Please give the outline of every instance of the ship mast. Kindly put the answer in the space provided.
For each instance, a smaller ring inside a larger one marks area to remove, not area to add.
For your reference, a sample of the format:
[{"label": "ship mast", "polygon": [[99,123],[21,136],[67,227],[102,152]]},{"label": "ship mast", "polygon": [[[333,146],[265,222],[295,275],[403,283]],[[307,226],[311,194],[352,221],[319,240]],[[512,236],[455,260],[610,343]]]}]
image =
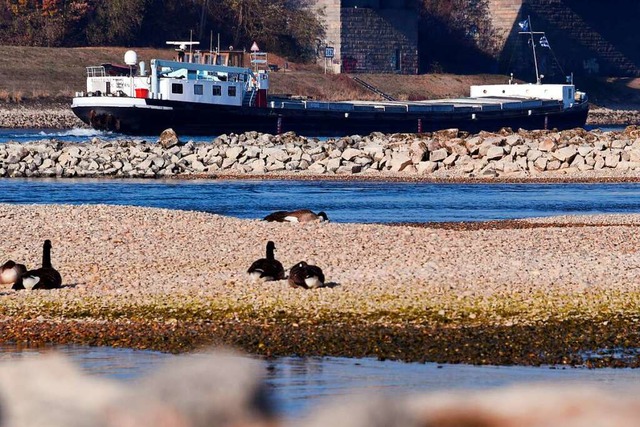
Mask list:
[{"label": "ship mast", "polygon": [[[535,34],[544,36],[546,32],[534,32],[531,25],[531,20],[529,15],[526,21],[520,24],[523,30],[519,34],[528,34],[530,38],[529,44],[531,43],[534,62],[536,77],[536,83],[540,85],[542,79],[539,72],[536,49],[536,44],[534,38]],[[521,25],[525,23],[527,25]]]},{"label": "ship mast", "polygon": [[531,24],[530,16],[529,15],[527,19],[530,32],[530,42],[532,47],[536,76],[536,80],[537,84],[541,84],[541,80],[539,74],[539,70],[537,61],[536,46],[533,36],[533,30]]}]

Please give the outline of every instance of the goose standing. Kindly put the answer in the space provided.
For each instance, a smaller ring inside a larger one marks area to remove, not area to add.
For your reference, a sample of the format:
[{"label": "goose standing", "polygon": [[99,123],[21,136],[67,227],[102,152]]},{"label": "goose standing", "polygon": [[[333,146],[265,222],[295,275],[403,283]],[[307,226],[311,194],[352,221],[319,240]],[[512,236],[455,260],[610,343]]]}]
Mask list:
[{"label": "goose standing", "polygon": [[38,269],[28,271],[23,274],[18,281],[15,282],[12,289],[16,290],[29,289],[52,289],[61,287],[62,282],[60,273],[52,267],[50,253],[52,248],[50,240],[45,240],[43,246],[42,267]]},{"label": "goose standing", "polygon": [[312,211],[307,209],[299,209],[301,210],[289,211],[277,211],[267,215],[264,219],[265,221],[274,222],[316,222],[329,221],[329,220],[325,212],[321,211],[316,214]]},{"label": "goose standing", "polygon": [[268,241],[266,248],[266,258],[259,259],[253,262],[247,271],[252,280],[256,281],[260,280],[267,281],[281,280],[284,279],[285,275],[284,269],[282,265],[274,256],[275,245],[273,241]]},{"label": "goose standing", "polygon": [[325,279],[322,269],[314,265],[310,265],[303,261],[291,267],[289,275],[288,282],[291,287],[301,287],[305,289],[323,287]]},{"label": "goose standing", "polygon": [[0,267],[0,284],[7,285],[13,285],[27,270],[24,264],[16,264],[13,260],[9,260]]}]

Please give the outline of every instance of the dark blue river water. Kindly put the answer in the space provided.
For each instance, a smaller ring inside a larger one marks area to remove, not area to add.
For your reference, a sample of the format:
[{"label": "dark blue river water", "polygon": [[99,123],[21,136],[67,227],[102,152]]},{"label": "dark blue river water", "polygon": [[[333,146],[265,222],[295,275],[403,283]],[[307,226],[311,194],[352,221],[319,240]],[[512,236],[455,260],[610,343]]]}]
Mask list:
[{"label": "dark blue river water", "polygon": [[640,212],[640,184],[451,184],[401,183],[281,181],[214,181],[54,179],[50,180],[0,179],[0,201],[7,203],[104,204],[131,205],[202,211],[243,218],[262,218],[271,211],[304,208],[326,211],[333,222],[385,222],[474,221],[572,214],[615,213]]},{"label": "dark blue river water", "polygon": [[[22,129],[0,128],[0,143],[11,142],[25,143],[27,142],[53,139],[65,142],[78,142],[76,143],[90,142],[94,137],[104,141],[120,139],[127,139],[144,140],[148,142],[154,142],[158,139],[158,135],[139,136],[133,137],[111,132],[106,132],[90,129],[80,128],[60,130],[58,129]],[[195,137],[181,135],[181,139],[186,141],[191,140],[195,142],[201,142],[214,140],[215,136],[193,136]]]}]

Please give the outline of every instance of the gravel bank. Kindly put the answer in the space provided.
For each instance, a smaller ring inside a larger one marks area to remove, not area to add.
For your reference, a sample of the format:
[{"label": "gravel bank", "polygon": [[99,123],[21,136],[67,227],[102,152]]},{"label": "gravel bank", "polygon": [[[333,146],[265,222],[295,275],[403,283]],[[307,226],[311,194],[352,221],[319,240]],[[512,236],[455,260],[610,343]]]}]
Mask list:
[{"label": "gravel bank", "polygon": [[595,126],[618,125],[635,125],[640,124],[640,112],[637,108],[631,109],[613,109],[601,107],[594,107],[590,109],[587,121],[587,125]]},{"label": "gravel bank", "polygon": [[[328,223],[295,225],[223,217],[204,213],[132,207],[98,206],[22,206],[0,204],[0,225],[5,231],[0,258],[23,262],[29,267],[38,266],[43,239],[53,240],[52,263],[61,271],[65,288],[53,291],[25,292],[4,291],[0,297],[4,341],[71,342],[183,351],[205,344],[222,343],[265,355],[308,354],[378,357],[449,362],[539,364],[544,363],[585,363],[578,351],[619,347],[640,348],[635,326],[640,316],[640,281],[637,276],[640,215],[574,217],[506,222],[509,226],[469,229]],[[276,257],[288,268],[302,259],[323,267],[329,287],[308,291],[288,288],[286,281],[252,285],[244,273],[253,260],[263,256],[266,240],[276,241]],[[638,358],[613,359],[605,356],[586,363],[595,366],[638,365]]]},{"label": "gravel bank", "polygon": [[26,128],[49,129],[69,129],[86,127],[82,121],[76,116],[68,106],[62,106],[57,104],[54,106],[37,106],[12,104],[0,109],[0,127],[5,128]]}]

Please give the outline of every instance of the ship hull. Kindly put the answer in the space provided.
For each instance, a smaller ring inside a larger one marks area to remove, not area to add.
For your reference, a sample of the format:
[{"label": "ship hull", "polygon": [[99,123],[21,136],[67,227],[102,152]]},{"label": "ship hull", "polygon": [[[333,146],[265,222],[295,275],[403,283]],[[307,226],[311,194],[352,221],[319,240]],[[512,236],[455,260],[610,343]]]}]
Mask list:
[{"label": "ship hull", "polygon": [[[80,119],[94,128],[133,135],[155,135],[170,127],[178,133],[184,135],[214,135],[255,131],[274,134],[292,131],[300,135],[311,136],[341,136],[357,134],[369,134],[373,132],[400,133],[428,132],[451,128],[457,128],[467,132],[496,131],[505,127],[516,129],[566,129],[585,126],[589,107],[586,102],[565,109],[559,104],[550,104],[535,108],[527,107],[524,103],[522,108],[492,110],[472,112],[469,108],[453,109],[449,111],[438,111],[432,108],[428,111],[372,111],[373,107],[366,110],[341,110],[300,108],[298,103],[292,103],[288,108],[284,102],[279,108],[267,107],[263,108],[217,105],[145,99],[117,98],[108,103],[99,102],[99,98],[76,98],[71,108]],[[357,103],[356,109],[363,106]]]}]

